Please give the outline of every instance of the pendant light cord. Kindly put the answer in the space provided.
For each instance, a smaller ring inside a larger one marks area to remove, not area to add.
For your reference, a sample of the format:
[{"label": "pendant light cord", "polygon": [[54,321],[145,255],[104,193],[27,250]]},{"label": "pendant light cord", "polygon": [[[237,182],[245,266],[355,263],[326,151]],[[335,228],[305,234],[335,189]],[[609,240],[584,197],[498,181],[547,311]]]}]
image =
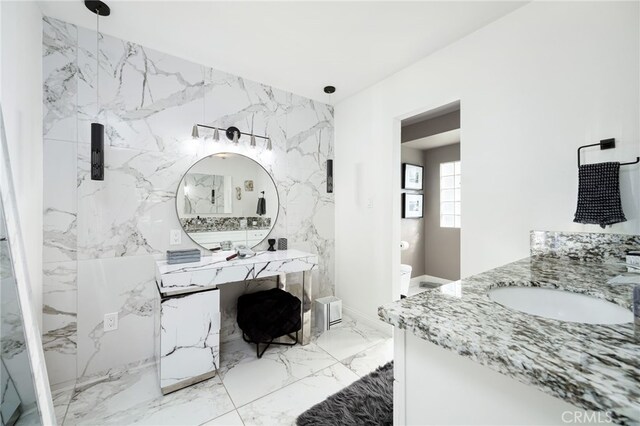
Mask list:
[{"label": "pendant light cord", "polygon": [[100,34],[99,29],[99,19],[100,13],[99,9],[96,9],[96,16],[97,22],[96,29],[97,27],[96,36],[96,101],[97,105],[96,114],[96,121],[99,121],[99,112],[100,108],[99,93],[99,73],[100,75],[99,66],[99,38]]}]

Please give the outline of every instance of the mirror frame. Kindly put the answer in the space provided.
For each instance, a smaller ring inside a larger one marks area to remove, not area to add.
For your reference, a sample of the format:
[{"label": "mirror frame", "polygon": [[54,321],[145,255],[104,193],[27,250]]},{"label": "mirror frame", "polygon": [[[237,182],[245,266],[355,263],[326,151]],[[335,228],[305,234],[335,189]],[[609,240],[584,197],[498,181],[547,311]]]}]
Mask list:
[{"label": "mirror frame", "polygon": [[[253,247],[249,247],[251,250],[261,244],[269,238],[279,217],[280,207],[281,207],[278,187],[273,177],[265,167],[256,160],[246,155],[234,152],[215,152],[200,158],[192,164],[189,167],[182,176],[179,181],[175,193],[174,200],[174,204],[177,218],[182,230],[196,246],[202,250],[206,250],[208,252],[213,252],[210,250],[196,242],[184,228],[181,221],[181,217],[178,211],[178,202],[177,200],[179,191],[185,177],[193,167],[203,160],[212,156],[231,155],[243,157],[257,164],[266,174],[270,179],[274,186],[277,200],[277,209],[275,217],[272,221],[272,225],[264,239],[257,243]],[[231,217],[233,217],[233,213],[231,213]]]}]

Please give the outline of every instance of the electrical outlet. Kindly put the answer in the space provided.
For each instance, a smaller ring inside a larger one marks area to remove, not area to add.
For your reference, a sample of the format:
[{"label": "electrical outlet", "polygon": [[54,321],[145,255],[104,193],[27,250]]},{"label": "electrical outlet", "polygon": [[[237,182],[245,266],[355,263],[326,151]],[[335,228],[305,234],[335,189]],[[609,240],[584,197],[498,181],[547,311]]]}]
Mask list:
[{"label": "electrical outlet", "polygon": [[367,200],[367,207],[368,209],[372,209],[373,207],[374,202],[373,201],[373,197],[368,197]]},{"label": "electrical outlet", "polygon": [[177,245],[181,244],[181,230],[177,229],[173,229],[171,230],[170,231],[170,245]]},{"label": "electrical outlet", "polygon": [[117,330],[118,328],[118,312],[113,312],[115,313],[109,313],[104,315],[103,325],[103,329],[105,332]]}]

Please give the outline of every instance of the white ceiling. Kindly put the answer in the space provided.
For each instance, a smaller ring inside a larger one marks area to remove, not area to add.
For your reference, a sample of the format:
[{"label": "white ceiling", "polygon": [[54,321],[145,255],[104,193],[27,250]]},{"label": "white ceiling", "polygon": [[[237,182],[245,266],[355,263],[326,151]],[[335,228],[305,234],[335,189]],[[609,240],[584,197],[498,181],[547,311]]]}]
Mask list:
[{"label": "white ceiling", "polygon": [[[496,1],[354,2],[282,2],[142,1],[106,0],[112,11],[111,16],[101,19],[102,32],[224,71],[324,102],[335,103],[377,82],[428,55],[522,6],[525,2]],[[68,1],[38,1],[43,14],[89,28],[95,28],[95,15],[88,11],[81,0]],[[328,84],[336,86],[336,92],[331,98],[321,90]]]},{"label": "white ceiling", "polygon": [[453,144],[460,143],[460,128],[425,137],[405,142],[402,143],[402,146],[421,150],[425,150]]}]

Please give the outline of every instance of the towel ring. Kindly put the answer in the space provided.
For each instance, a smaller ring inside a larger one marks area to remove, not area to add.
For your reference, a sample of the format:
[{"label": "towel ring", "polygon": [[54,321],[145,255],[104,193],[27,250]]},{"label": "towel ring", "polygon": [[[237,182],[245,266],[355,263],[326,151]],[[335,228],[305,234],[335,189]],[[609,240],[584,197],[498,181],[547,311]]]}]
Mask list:
[{"label": "towel ring", "polygon": [[[578,168],[581,166],[580,161],[580,150],[584,148],[596,146],[600,146],[601,150],[611,149],[615,148],[615,138],[606,139],[602,140],[598,143],[581,146],[577,149],[577,156]],[[635,161],[620,163],[621,166],[637,164],[640,163],[640,157],[636,157]]]}]

